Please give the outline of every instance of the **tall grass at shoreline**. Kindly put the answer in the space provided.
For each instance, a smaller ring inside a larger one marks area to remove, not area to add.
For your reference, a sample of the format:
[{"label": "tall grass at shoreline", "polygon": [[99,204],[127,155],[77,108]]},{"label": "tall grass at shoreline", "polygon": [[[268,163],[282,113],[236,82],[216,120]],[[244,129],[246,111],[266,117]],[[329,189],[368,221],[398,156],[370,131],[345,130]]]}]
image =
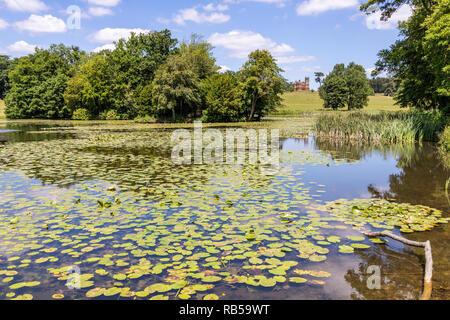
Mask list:
[{"label": "tall grass at shoreline", "polygon": [[403,142],[426,141],[437,141],[439,132],[444,129],[446,122],[445,116],[438,112],[421,112],[417,111],[401,112],[384,112],[377,114],[372,114],[361,111],[356,112],[329,114],[323,114],[318,118],[315,128],[318,135],[333,138],[351,140],[377,142]]},{"label": "tall grass at shoreline", "polygon": [[5,117],[5,104],[3,100],[0,100],[0,119],[4,119]]}]

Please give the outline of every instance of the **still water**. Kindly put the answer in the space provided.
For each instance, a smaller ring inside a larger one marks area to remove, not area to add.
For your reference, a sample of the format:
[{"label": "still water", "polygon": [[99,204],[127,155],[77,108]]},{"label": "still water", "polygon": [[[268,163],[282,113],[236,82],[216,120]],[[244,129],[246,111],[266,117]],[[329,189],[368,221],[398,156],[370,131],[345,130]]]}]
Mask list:
[{"label": "still water", "polygon": [[[347,237],[362,237],[353,220],[346,221],[333,218],[325,207],[337,199],[385,199],[392,203],[419,205],[441,210],[444,218],[449,217],[450,204],[445,191],[450,172],[443,167],[434,144],[380,145],[353,144],[317,139],[306,130],[291,123],[280,144],[281,164],[276,170],[254,166],[226,166],[222,165],[176,166],[171,161],[171,134],[173,127],[111,123],[75,124],[68,122],[2,122],[0,126],[0,299],[25,298],[44,299],[248,299],[418,299],[422,291],[424,261],[422,249],[412,248],[391,240],[383,244],[372,243],[369,239],[351,240]],[[450,278],[448,256],[449,224],[439,224],[430,231],[401,234],[410,239],[420,241],[431,240],[435,263],[433,299],[449,299],[448,282]],[[377,266],[381,271],[381,289],[368,289],[369,266]],[[341,253],[340,246],[351,246],[355,241],[368,247],[348,253]],[[265,127],[286,127],[283,123],[264,123]],[[302,138],[293,138],[292,132],[303,133]],[[80,278],[73,277],[73,270],[80,273]]]}]

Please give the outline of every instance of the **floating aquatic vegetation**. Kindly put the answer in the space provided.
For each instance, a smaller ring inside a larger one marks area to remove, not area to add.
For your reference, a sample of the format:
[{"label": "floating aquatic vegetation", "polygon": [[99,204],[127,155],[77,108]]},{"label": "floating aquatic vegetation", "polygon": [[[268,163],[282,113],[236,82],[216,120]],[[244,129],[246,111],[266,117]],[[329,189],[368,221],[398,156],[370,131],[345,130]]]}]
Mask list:
[{"label": "floating aquatic vegetation", "polygon": [[[281,167],[271,176],[262,175],[259,166],[174,166],[170,159],[170,130],[134,131],[111,131],[95,128],[74,129],[71,139],[13,143],[0,150],[0,274],[0,299],[28,299],[40,295],[43,287],[52,299],[75,298],[84,299],[119,298],[163,300],[170,299],[219,299],[224,287],[258,290],[282,290],[292,284],[296,286],[305,283],[323,285],[322,281],[309,278],[325,278],[333,276],[326,271],[303,271],[299,268],[324,268],[331,252],[353,254],[356,250],[370,248],[368,238],[348,235],[352,225],[391,228],[396,227],[416,231],[444,221],[436,210],[376,201],[336,202],[323,206],[320,199],[327,186],[304,180],[303,166],[333,166],[341,164],[326,153],[310,150],[281,153]],[[73,279],[75,266],[80,270],[80,290],[68,291],[67,284],[78,285]],[[390,215],[380,215],[386,207]]]},{"label": "floating aquatic vegetation", "polygon": [[[342,199],[327,204],[326,209],[330,210],[332,216],[344,218],[361,228],[369,225],[374,228],[383,229],[392,229],[396,227],[400,228],[400,232],[409,233],[419,231],[428,231],[439,225],[448,223],[449,218],[442,218],[442,211],[419,205],[414,205],[378,199],[359,199],[350,201]],[[366,248],[361,244],[353,244],[353,248]],[[357,241],[362,240],[358,237]]]}]

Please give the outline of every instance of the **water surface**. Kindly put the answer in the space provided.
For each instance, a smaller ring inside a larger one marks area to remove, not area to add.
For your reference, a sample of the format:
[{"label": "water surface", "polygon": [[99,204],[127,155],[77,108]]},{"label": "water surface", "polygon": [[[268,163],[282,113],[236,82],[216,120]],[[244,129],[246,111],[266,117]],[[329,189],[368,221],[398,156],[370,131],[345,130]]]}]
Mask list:
[{"label": "water surface", "polygon": [[[82,124],[67,122],[1,122],[0,130],[0,300],[30,294],[36,299],[51,299],[56,293],[68,299],[84,299],[100,291],[99,299],[158,298],[181,299],[200,299],[212,294],[224,299],[418,299],[423,283],[423,250],[405,246],[392,240],[384,244],[373,244],[366,238],[362,243],[370,245],[370,249],[356,250],[352,255],[338,252],[339,245],[352,243],[347,236],[362,236],[350,225],[331,219],[328,213],[319,209],[328,202],[340,199],[380,199],[440,209],[447,218],[450,204],[445,193],[445,183],[450,175],[443,167],[434,144],[378,145],[352,144],[316,139],[294,121],[288,124],[264,123],[262,127],[289,127],[280,144],[282,162],[280,167],[207,165],[177,166],[172,163],[170,137],[173,127],[107,123]],[[434,299],[448,299],[448,259],[449,225],[440,225],[430,231],[403,235],[407,238],[420,241],[431,240],[435,262]],[[382,290],[371,290],[367,288],[368,266],[380,266],[382,273]],[[73,290],[66,287],[69,266],[80,267],[83,289]],[[325,271],[325,278],[298,274],[302,271]],[[338,244],[318,245],[330,237],[340,237]],[[299,278],[306,280],[303,284],[292,281]],[[293,132],[304,138],[291,138]]]}]

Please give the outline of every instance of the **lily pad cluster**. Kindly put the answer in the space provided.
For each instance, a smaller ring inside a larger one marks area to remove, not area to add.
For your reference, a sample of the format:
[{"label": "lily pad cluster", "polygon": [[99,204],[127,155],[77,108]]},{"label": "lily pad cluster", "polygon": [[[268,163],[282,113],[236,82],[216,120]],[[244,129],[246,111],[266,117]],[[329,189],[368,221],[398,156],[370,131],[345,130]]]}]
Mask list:
[{"label": "lily pad cluster", "polygon": [[440,224],[447,224],[450,218],[442,218],[442,211],[425,206],[419,205],[414,205],[381,199],[359,199],[351,200],[341,199],[327,204],[325,209],[329,210],[331,215],[336,217],[340,217],[361,228],[367,226],[374,228],[391,230],[389,229],[399,228],[401,232],[406,233],[429,231]]}]

